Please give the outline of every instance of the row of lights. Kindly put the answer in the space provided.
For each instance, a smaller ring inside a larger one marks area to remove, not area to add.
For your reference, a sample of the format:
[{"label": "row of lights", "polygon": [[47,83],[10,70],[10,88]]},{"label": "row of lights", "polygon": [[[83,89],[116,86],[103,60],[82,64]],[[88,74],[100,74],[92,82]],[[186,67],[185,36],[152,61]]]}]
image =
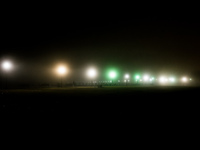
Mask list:
[{"label": "row of lights", "polygon": [[[150,77],[147,75],[144,76],[142,80],[139,75],[135,75],[137,76],[135,78],[137,82],[142,82],[140,81],[149,82],[154,82],[155,80],[159,81],[159,82],[164,84],[165,83],[172,83],[176,82],[176,81],[175,77],[168,77],[162,76],[157,79],[153,78],[155,77]],[[181,79],[182,82],[188,82],[189,79],[191,82],[192,79],[191,78],[183,77]]]},{"label": "row of lights", "polygon": [[[135,81],[138,82],[143,82],[141,81],[148,82],[155,82],[153,81],[158,80],[159,82],[164,84],[165,83],[173,83],[177,80],[173,77],[169,77],[169,78],[162,76],[158,79],[156,79],[153,77],[147,76],[149,75],[144,75],[142,79],[139,75],[136,75],[135,77]],[[89,70],[88,68],[87,75],[88,77],[92,78],[96,77],[97,73],[97,72],[94,68],[90,68]],[[111,79],[115,79],[117,75],[118,74],[114,71],[110,71],[109,74],[108,74]],[[130,80],[129,81],[130,76],[129,74],[125,74],[124,78],[127,79],[123,81],[125,82],[129,82]],[[191,78],[189,79],[186,77],[182,77],[181,80],[183,82],[187,82],[188,80],[192,80]]]},{"label": "row of lights", "polygon": [[[135,77],[135,81],[138,82],[152,82],[156,80],[159,80],[160,83],[166,83],[171,82],[171,83],[175,82],[175,78],[174,77],[170,77],[168,78],[163,76],[158,79],[153,78],[155,77],[151,77],[148,75],[144,75],[142,79],[139,75],[136,75]],[[93,78],[94,79],[97,75],[97,70],[94,68],[89,68],[86,73],[89,78]],[[13,65],[12,64],[10,61],[4,61],[2,64],[2,68],[7,71],[11,70]],[[58,66],[57,69],[56,68],[58,74],[62,75],[66,74],[67,70],[65,66],[61,65],[62,66]],[[117,74],[116,72],[111,70],[108,75],[109,75],[109,78],[114,79],[116,78]],[[183,82],[187,82],[188,80],[192,80],[191,78],[189,79],[186,77],[182,77],[181,80]],[[125,82],[128,81],[129,81],[130,76],[129,74],[125,74],[124,78],[126,79]]]}]

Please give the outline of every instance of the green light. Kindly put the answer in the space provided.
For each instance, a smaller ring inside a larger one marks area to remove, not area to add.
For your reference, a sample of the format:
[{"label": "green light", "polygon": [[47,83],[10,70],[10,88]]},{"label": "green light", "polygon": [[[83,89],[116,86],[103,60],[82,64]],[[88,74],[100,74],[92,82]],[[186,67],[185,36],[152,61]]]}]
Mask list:
[{"label": "green light", "polygon": [[105,76],[108,80],[112,80],[113,83],[114,81],[114,80],[118,81],[116,80],[120,73],[119,72],[117,68],[113,67],[107,67],[109,68],[105,70]]},{"label": "green light", "polygon": [[135,75],[136,82],[137,81],[141,78],[140,77],[139,75]]},{"label": "green light", "polygon": [[138,75],[137,74],[136,79],[139,79],[141,77]]},{"label": "green light", "polygon": [[114,71],[110,71],[109,73],[109,77],[113,79],[117,76],[116,72]]}]

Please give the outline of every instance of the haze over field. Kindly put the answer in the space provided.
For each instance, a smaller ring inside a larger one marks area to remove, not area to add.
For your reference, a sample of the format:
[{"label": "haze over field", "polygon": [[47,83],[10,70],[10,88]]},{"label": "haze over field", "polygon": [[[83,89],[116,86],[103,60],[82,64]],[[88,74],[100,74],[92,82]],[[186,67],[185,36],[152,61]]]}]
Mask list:
[{"label": "haze over field", "polygon": [[200,55],[199,51],[199,47],[200,32],[199,27],[200,23],[198,14],[194,8],[190,9],[187,3],[187,9],[181,9],[185,7],[175,7],[175,5],[169,7],[161,4],[160,7],[156,7],[151,4],[147,7],[143,5],[135,5],[115,7],[108,4],[104,6],[96,5],[90,7],[85,4],[81,8],[71,4],[67,8],[53,7],[54,9],[40,6],[18,7],[10,7],[3,12],[1,39],[0,50],[1,61],[8,59],[13,61],[15,67],[9,77],[13,82],[32,83],[56,83],[59,79],[52,71],[57,64],[64,64],[68,66],[69,72],[64,80],[71,82],[74,80],[86,80],[84,75],[87,68],[94,65],[104,79],[104,71],[111,67],[117,68],[121,73],[121,78],[126,72],[132,75],[138,72],[142,74],[148,73],[154,75],[171,74],[177,76],[189,76],[195,78],[197,83],[200,71],[199,64],[199,59]]}]

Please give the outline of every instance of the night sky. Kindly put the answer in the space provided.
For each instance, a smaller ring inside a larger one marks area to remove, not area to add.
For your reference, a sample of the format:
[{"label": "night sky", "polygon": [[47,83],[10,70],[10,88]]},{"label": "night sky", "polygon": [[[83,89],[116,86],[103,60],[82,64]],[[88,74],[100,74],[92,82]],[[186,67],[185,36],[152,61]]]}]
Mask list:
[{"label": "night sky", "polygon": [[7,59],[11,59],[15,65],[15,70],[13,70],[12,79],[21,82],[28,81],[39,82],[53,82],[57,80],[51,72],[52,68],[58,63],[66,63],[70,70],[70,74],[65,78],[70,81],[74,79],[78,80],[82,80],[83,76],[81,75],[88,66],[96,66],[102,73],[106,68],[113,67],[118,68],[122,74],[127,72],[131,74],[135,72],[148,72],[152,74],[169,73],[180,75],[197,75],[200,71],[199,62],[200,54],[199,50],[200,46],[199,42],[200,38],[200,22],[197,9],[193,8],[179,6],[169,7],[164,4],[158,7],[130,5],[121,6],[121,4],[116,5],[104,5],[94,4],[92,7],[86,4],[81,6],[67,4],[62,6],[50,6],[46,4],[36,5],[29,4],[25,7],[19,4],[17,6],[13,5],[2,10],[1,27],[1,42],[0,46],[1,52],[1,60]]}]

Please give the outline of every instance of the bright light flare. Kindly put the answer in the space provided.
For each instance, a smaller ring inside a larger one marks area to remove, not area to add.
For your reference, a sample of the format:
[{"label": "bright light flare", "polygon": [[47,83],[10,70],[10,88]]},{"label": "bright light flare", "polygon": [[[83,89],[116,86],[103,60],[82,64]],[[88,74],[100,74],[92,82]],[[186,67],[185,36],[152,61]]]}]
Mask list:
[{"label": "bright light flare", "polygon": [[65,66],[60,66],[57,68],[57,72],[61,75],[64,75],[66,72],[67,71]]},{"label": "bright light flare", "polygon": [[148,81],[149,80],[149,76],[148,75],[144,75],[143,79],[144,81]]},{"label": "bright light flare", "polygon": [[128,79],[129,79],[129,74],[125,74],[125,78]]},{"label": "bright light flare", "polygon": [[92,68],[91,68],[87,70],[87,76],[91,78],[93,78],[97,76],[97,72],[96,69]]},{"label": "bright light flare", "polygon": [[137,76],[135,77],[137,80],[141,78],[140,77],[139,75],[135,75]]},{"label": "bright light flare", "polygon": [[160,83],[165,83],[169,80],[165,77],[160,77],[159,79]]},{"label": "bright light flare", "polygon": [[12,69],[12,63],[10,61],[6,61],[2,63],[2,67],[3,69],[8,71],[8,70]]},{"label": "bright light flare", "polygon": [[187,77],[182,77],[181,81],[182,79],[182,82],[187,82],[188,81]]},{"label": "bright light flare", "polygon": [[110,79],[111,78],[115,78],[117,74],[115,73],[117,72],[111,71],[109,74]]},{"label": "bright light flare", "polygon": [[174,77],[170,77],[169,80],[171,82],[175,82],[175,78]]}]

